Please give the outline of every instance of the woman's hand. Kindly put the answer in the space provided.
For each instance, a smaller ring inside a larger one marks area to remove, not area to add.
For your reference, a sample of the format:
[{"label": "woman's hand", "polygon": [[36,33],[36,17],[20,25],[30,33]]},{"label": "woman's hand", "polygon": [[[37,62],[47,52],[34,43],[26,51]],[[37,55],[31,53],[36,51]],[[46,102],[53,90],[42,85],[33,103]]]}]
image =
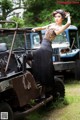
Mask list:
[{"label": "woman's hand", "polygon": [[71,23],[71,17],[69,12],[66,12],[67,24],[70,25]]},{"label": "woman's hand", "polygon": [[34,27],[31,31],[34,32],[36,31]]},{"label": "woman's hand", "polygon": [[65,18],[66,18],[70,17],[70,13],[68,12],[66,12],[66,14]]}]

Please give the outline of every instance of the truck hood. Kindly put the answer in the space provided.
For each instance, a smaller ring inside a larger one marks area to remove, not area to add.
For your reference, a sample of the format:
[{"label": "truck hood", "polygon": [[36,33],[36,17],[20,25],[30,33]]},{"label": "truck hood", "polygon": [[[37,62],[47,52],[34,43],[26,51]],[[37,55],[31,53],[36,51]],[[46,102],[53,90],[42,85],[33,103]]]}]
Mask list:
[{"label": "truck hood", "polygon": [[52,43],[52,48],[65,48],[70,46],[69,42],[65,42],[61,43]]}]

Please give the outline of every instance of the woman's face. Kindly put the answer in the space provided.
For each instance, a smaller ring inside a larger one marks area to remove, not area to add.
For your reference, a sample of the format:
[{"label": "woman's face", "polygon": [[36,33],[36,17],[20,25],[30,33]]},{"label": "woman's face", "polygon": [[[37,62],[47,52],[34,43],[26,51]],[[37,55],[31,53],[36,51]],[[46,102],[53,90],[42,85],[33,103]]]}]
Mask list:
[{"label": "woman's face", "polygon": [[62,15],[60,13],[56,13],[58,14],[55,14],[54,19],[55,19],[55,23],[59,25],[61,25],[63,20]]}]

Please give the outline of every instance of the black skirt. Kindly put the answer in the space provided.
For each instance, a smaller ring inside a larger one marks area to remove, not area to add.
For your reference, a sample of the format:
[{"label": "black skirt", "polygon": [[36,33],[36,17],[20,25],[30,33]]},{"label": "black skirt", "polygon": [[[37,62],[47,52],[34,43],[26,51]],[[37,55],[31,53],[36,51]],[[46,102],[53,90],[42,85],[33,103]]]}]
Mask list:
[{"label": "black skirt", "polygon": [[49,86],[50,85],[51,86],[53,84],[54,80],[54,68],[52,58],[52,50],[51,43],[47,40],[43,40],[42,44],[41,42],[41,47],[34,52],[33,55],[33,59],[32,66],[34,78],[37,80],[35,81],[41,81],[39,82],[43,85],[45,85]]}]

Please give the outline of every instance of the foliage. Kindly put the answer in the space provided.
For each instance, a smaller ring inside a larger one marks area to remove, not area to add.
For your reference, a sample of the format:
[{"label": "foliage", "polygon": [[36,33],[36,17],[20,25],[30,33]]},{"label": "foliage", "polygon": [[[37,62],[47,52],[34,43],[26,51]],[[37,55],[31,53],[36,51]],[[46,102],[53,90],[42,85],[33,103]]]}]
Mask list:
[{"label": "foliage", "polygon": [[[21,27],[19,28],[24,27],[24,20],[22,18],[18,18],[15,16],[11,18],[11,20],[16,22],[18,25],[18,27]],[[13,25],[13,27],[14,27],[14,26]]]},{"label": "foliage", "polygon": [[[19,2],[18,1],[16,6],[15,7],[13,1],[11,0],[0,0],[0,20],[6,20],[9,15],[10,18],[10,13],[17,9],[22,8],[21,4],[21,0]],[[24,23],[23,22],[21,19],[20,17],[20,19],[16,17],[15,16],[15,21],[18,21],[20,27],[23,26]],[[24,0],[22,0],[22,1],[23,1]],[[14,19],[14,18],[13,17],[13,19]]]},{"label": "foliage", "polygon": [[13,5],[11,1],[12,0],[1,0],[0,3],[0,8],[2,12],[2,15],[0,17],[1,20],[5,20],[10,10],[12,9]]},{"label": "foliage", "polygon": [[24,5],[26,9],[24,13],[25,24],[26,22],[30,22],[30,24],[36,25],[35,22],[35,21],[41,23],[40,16],[39,18],[39,14],[43,9],[43,2],[42,2],[39,0],[26,0],[25,4]]},{"label": "foliage", "polygon": [[26,119],[24,117],[24,120],[41,120],[41,116],[42,117],[39,113],[35,112],[31,113],[33,114],[28,115]]},{"label": "foliage", "polygon": [[79,19],[80,15],[78,11],[80,11],[80,7],[76,7],[79,6],[75,4],[67,5],[63,5],[57,4],[55,0],[42,0],[44,1],[36,0],[25,0],[25,7],[26,9],[24,14],[24,18],[27,24],[29,21],[30,27],[31,25],[34,26],[38,26],[45,25],[51,22],[52,21],[53,21],[51,14],[54,10],[59,9],[63,9],[71,13],[72,20],[72,24],[76,25],[76,26],[80,27],[80,24]]},{"label": "foliage", "polygon": [[26,14],[24,14],[24,18],[25,26],[32,26],[33,24],[36,25],[35,20],[33,18],[33,12],[29,12]]},{"label": "foliage", "polygon": [[[71,13],[72,23],[73,24],[79,27],[80,27],[80,19],[79,21],[80,16],[79,12],[80,10],[80,6],[76,4],[72,5],[67,5],[66,4],[65,9]],[[77,18],[77,19],[76,20],[76,18]]]},{"label": "foliage", "polygon": [[[57,4],[56,0],[41,0],[43,1],[39,0],[21,0],[17,2],[18,7],[14,6],[13,8],[13,4],[14,5],[12,0],[0,0],[0,7],[1,11],[0,20],[6,20],[6,19],[9,14],[10,13],[14,10],[22,7],[21,5],[21,1],[23,2],[23,6],[24,10],[23,20],[17,20],[20,25],[19,25],[20,27],[27,26],[31,26],[29,27],[36,26],[42,26],[50,23],[54,21],[54,20],[51,14],[54,10],[59,9],[63,9],[71,13],[72,23],[73,24],[80,28],[80,23],[79,21],[80,15],[79,13],[80,9],[79,5],[75,4],[67,5],[63,5]],[[16,17],[15,20],[17,19]]]},{"label": "foliage", "polygon": [[[44,19],[45,23],[46,22],[50,19],[49,16],[51,13],[51,7],[53,3],[53,6],[55,2],[53,1],[55,0],[51,1],[53,0],[46,1],[48,0],[39,1],[41,0],[26,0],[25,3],[25,7],[26,9],[24,13],[24,20],[26,15],[27,16],[26,21],[26,22],[31,22],[32,26],[35,26],[37,24],[42,24]],[[31,21],[29,21],[29,19],[30,17],[30,20]]]}]

